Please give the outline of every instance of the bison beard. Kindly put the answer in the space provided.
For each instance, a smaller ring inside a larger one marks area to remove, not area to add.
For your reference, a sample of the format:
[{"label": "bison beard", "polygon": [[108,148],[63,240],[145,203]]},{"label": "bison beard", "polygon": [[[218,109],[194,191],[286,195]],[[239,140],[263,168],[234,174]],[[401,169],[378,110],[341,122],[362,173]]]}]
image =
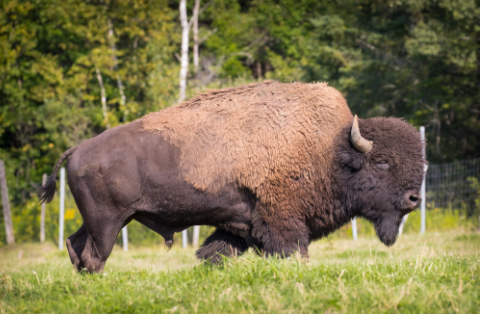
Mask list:
[{"label": "bison beard", "polygon": [[388,246],[394,243],[402,217],[420,204],[418,193],[423,175],[422,143],[416,130],[400,119],[390,118],[354,119],[342,95],[325,84],[282,83],[267,81],[232,89],[209,91],[179,105],[151,114],[131,123],[111,129],[65,152],[46,183],[40,190],[42,201],[50,201],[55,190],[55,177],[61,163],[70,156],[67,164],[68,182],[85,224],[66,241],[73,266],[78,270],[85,269],[90,272],[102,272],[120,229],[134,219],[163,236],[168,246],[173,244],[173,234],[193,225],[210,225],[217,228],[197,252],[198,258],[217,263],[221,256],[240,255],[250,247],[266,255],[286,256],[297,251],[307,256],[309,242],[327,235],[357,216],[365,217],[373,223],[380,239]]}]

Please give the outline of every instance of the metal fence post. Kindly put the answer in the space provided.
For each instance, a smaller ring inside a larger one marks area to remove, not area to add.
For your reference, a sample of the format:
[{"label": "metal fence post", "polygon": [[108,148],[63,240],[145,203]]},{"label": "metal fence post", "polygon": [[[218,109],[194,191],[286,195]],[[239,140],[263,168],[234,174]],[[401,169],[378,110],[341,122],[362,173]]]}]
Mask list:
[{"label": "metal fence post", "polygon": [[357,233],[357,226],[356,217],[355,217],[351,220],[352,224],[352,230],[353,240],[356,241],[357,241],[358,238]]},{"label": "metal fence post", "polygon": [[[41,206],[41,213],[40,232],[40,241],[42,244],[45,240],[45,217],[46,205],[44,201]],[[42,186],[44,186],[47,180],[47,175],[45,172],[42,177]]]},{"label": "metal fence post", "polygon": [[200,226],[196,225],[193,228],[192,245],[193,247],[197,247],[199,242],[199,240]]},{"label": "metal fence post", "polygon": [[[426,169],[425,170],[426,165],[424,163],[424,169],[423,180],[421,188],[421,199],[422,197],[421,206],[421,233],[424,234],[425,232],[426,212],[426,192],[425,194],[426,189],[425,185]],[[422,151],[424,159],[426,155],[425,150],[425,129],[422,125],[420,128],[421,141],[423,142],[423,149]]]},{"label": "metal fence post", "polygon": [[63,250],[64,228],[64,213],[65,207],[64,209],[65,201],[65,169],[63,166],[60,170],[60,199],[59,220],[59,241],[58,245],[60,250]]}]

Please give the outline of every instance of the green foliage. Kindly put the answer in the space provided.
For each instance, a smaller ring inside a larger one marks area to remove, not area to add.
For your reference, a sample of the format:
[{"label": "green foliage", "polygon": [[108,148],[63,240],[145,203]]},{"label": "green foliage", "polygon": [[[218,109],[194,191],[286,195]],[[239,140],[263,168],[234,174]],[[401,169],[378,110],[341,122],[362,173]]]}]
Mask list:
[{"label": "green foliage", "polygon": [[[0,58],[0,158],[5,159],[12,198],[15,203],[23,203],[29,195],[31,181],[39,182],[42,174],[50,171],[63,151],[103,131],[105,126],[100,103],[100,87],[95,73],[98,68],[103,78],[108,102],[108,119],[111,126],[131,121],[147,113],[170,106],[176,89],[176,75],[178,67],[173,56],[177,42],[173,11],[166,9],[166,3],[161,1],[106,2],[92,3],[74,0],[62,1],[1,1],[0,20],[0,44],[4,48]],[[117,80],[121,81],[125,88],[126,104],[121,104]],[[114,52],[111,46],[112,41],[116,48]],[[113,55],[119,62],[116,67]]]},{"label": "green foliage", "polygon": [[[39,241],[40,237],[40,218],[41,206],[36,195],[33,194],[29,200],[24,205],[12,207],[12,217],[14,228],[16,242],[21,243]],[[47,204],[45,212],[45,237],[46,241],[55,243],[58,246],[59,226],[59,199],[56,195],[51,203]],[[70,235],[77,231],[79,227],[83,224],[83,220],[77,208],[72,196],[67,191],[67,195],[65,205],[64,235],[65,239]]]}]

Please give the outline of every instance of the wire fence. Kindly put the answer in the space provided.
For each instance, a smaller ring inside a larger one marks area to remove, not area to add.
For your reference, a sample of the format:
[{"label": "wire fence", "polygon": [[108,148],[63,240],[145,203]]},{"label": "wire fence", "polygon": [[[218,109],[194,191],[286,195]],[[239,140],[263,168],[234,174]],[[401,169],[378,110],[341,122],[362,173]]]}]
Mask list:
[{"label": "wire fence", "polygon": [[467,210],[468,214],[473,214],[475,207],[475,198],[479,196],[468,178],[480,178],[480,158],[468,160],[434,165],[429,166],[426,176],[426,202],[428,209],[441,208],[456,210]]}]

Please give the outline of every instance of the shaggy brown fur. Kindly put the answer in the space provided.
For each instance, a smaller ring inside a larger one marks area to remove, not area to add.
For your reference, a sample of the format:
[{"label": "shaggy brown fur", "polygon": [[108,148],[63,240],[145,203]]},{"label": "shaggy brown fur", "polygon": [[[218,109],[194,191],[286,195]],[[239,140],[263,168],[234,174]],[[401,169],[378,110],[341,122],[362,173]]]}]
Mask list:
[{"label": "shaggy brown fur", "polygon": [[[329,167],[316,167],[314,163],[326,165],[331,163],[335,135],[354,119],[343,96],[336,90],[325,83],[308,84],[300,83],[287,84],[269,81],[236,88],[210,91],[181,104],[156,113],[152,113],[142,118],[144,129],[163,136],[180,149],[180,166],[185,172],[185,179],[199,190],[214,193],[227,184],[234,183],[239,187],[244,187],[253,192],[263,206],[259,207],[263,220],[278,220],[279,216],[304,215],[302,199],[310,198],[316,184],[329,186]],[[312,178],[320,179],[316,183]]]}]

